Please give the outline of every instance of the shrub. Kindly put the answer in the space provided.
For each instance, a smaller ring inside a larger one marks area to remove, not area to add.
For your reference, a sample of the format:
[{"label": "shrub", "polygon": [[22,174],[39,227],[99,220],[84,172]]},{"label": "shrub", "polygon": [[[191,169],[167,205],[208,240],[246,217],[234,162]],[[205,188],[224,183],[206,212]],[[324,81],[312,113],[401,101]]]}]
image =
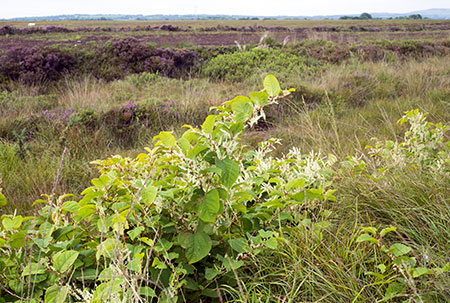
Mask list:
[{"label": "shrub", "polygon": [[219,55],[206,63],[203,69],[203,74],[208,77],[218,80],[233,81],[241,81],[250,78],[252,75],[264,73],[269,71],[277,74],[282,77],[294,72],[303,73],[312,73],[318,69],[318,65],[316,61],[312,60],[308,60],[304,57],[292,54],[279,49],[261,49],[255,48],[248,51],[235,52],[231,54],[227,54]]},{"label": "shrub", "polygon": [[58,80],[65,74],[71,72],[75,72],[75,68],[77,64],[76,56],[66,50],[53,48],[34,48],[30,49],[26,48],[11,48],[4,55],[0,57],[0,77],[4,77],[14,81],[22,81],[28,84],[31,84],[41,82]]},{"label": "shrub", "polygon": [[407,167],[411,169],[420,169],[425,171],[430,170],[435,174],[447,173],[450,172],[450,141],[444,141],[445,133],[449,127],[440,123],[435,124],[426,120],[426,115],[417,109],[406,112],[404,116],[397,122],[401,124],[408,122],[411,128],[404,134],[404,141],[399,143],[393,141],[377,142],[375,147],[368,146],[372,155],[381,156],[387,163],[388,167]]},{"label": "shrub", "polygon": [[119,79],[129,74],[144,73],[159,73],[164,76],[175,77],[180,77],[188,73],[195,63],[196,57],[194,51],[184,50],[177,50],[156,48],[147,44],[139,42],[135,39],[130,38],[122,40],[114,40],[100,47],[94,47],[83,49],[56,47],[36,47],[31,49],[23,47],[9,49],[0,59],[0,79],[7,79],[15,81],[22,81],[28,84],[36,84],[44,82],[53,82],[62,79],[66,74],[77,75],[89,73],[98,78],[108,80]]},{"label": "shrub", "polygon": [[[177,140],[171,132],[162,132],[154,138],[155,147],[133,159],[117,157],[95,162],[100,167],[101,177],[92,181],[93,185],[83,192],[84,198],[79,201],[68,201],[69,194],[55,200],[51,196],[40,211],[40,216],[33,218],[3,216],[2,236],[7,238],[0,245],[2,252],[1,283],[9,289],[3,296],[7,299],[12,298],[11,294],[36,298],[81,298],[89,302],[127,301],[139,295],[150,297],[155,296],[166,302],[217,296],[215,282],[236,285],[240,282],[234,272],[243,265],[246,255],[255,255],[265,249],[277,249],[277,226],[289,223],[289,210],[299,207],[312,207],[321,201],[333,198],[332,191],[326,191],[330,174],[327,168],[330,163],[317,155],[303,157],[295,148],[286,157],[275,159],[267,156],[277,140],[261,143],[260,149],[254,151],[248,150],[239,142],[243,130],[264,116],[263,106],[278,101],[281,90],[274,76],[268,76],[265,81],[265,90],[246,97],[238,97],[217,108],[218,114],[208,116],[200,129],[191,127]],[[20,275],[28,284],[11,279]],[[83,292],[76,291],[84,285]]]}]

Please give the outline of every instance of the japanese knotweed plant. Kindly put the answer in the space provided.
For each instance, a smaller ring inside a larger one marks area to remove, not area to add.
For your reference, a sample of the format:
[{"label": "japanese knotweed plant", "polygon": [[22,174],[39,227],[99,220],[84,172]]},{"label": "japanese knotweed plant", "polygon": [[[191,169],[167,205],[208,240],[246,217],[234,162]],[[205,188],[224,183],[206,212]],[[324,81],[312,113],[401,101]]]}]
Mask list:
[{"label": "japanese knotweed plant", "polygon": [[216,114],[209,115],[200,128],[184,125],[185,132],[178,138],[171,132],[162,132],[154,137],[154,147],[132,159],[118,156],[95,162],[102,176],[92,180],[92,186],[83,191],[81,201],[70,201],[68,194],[55,200],[51,195],[45,205],[36,217],[2,216],[3,227],[0,231],[0,297],[12,301],[30,297],[37,302],[81,301],[86,302],[146,302],[156,298],[161,302],[197,302],[204,297],[220,297],[220,285],[225,284],[242,288],[237,269],[245,267],[247,258],[253,258],[265,250],[276,250],[281,239],[280,227],[291,224],[299,210],[308,211],[325,200],[335,200],[331,186],[331,165],[337,160],[333,157],[324,158],[318,154],[302,155],[298,149],[292,149],[287,155],[280,158],[272,158],[269,153],[280,140],[273,139],[260,143],[259,149],[253,150],[243,145],[241,139],[244,130],[264,118],[264,107],[276,103],[291,91],[281,89],[276,77],[269,75],[264,79],[264,90],[235,98],[213,109]]},{"label": "japanese knotweed plant", "polygon": [[405,133],[403,142],[398,143],[393,141],[377,142],[374,147],[368,146],[372,155],[379,156],[386,161],[388,166],[405,167],[412,169],[424,169],[439,173],[446,173],[450,172],[450,141],[444,141],[445,132],[448,130],[448,126],[438,123],[435,124],[426,120],[426,113],[422,113],[417,109],[405,112],[405,115],[397,122],[400,124],[409,123],[410,127]]}]

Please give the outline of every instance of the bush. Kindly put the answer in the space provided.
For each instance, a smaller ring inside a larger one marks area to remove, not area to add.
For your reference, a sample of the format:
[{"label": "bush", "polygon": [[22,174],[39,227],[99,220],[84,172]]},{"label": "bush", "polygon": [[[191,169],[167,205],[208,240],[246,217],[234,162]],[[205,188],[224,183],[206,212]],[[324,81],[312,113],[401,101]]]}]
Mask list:
[{"label": "bush", "polygon": [[0,78],[4,77],[14,81],[22,81],[28,84],[50,81],[54,81],[60,79],[64,74],[76,71],[77,59],[75,55],[67,50],[52,48],[34,48],[30,49],[26,48],[11,48],[0,59]]},{"label": "bush", "polygon": [[261,49],[255,48],[248,51],[235,52],[231,54],[227,54],[219,55],[206,63],[203,69],[203,74],[206,76],[216,80],[235,81],[241,81],[249,78],[256,74],[260,74],[269,72],[278,74],[282,78],[294,72],[301,73],[311,73],[317,70],[318,66],[317,62],[313,60],[309,60],[304,57],[295,55],[280,49]]},{"label": "bush", "polygon": [[[91,181],[95,185],[84,190],[82,201],[68,201],[69,194],[55,200],[51,196],[36,218],[3,216],[3,236],[8,240],[1,242],[2,257],[1,282],[9,291],[1,295],[8,300],[15,294],[22,297],[30,293],[32,298],[81,297],[85,301],[97,302],[116,299],[129,300],[138,294],[158,297],[164,301],[188,300],[195,301],[199,298],[216,296],[215,283],[239,284],[234,271],[244,265],[244,255],[255,255],[266,249],[277,249],[278,224],[289,224],[290,214],[282,211],[299,206],[312,207],[320,201],[333,199],[332,191],[327,191],[329,174],[327,161],[315,155],[304,158],[294,149],[286,158],[274,159],[266,156],[277,141],[273,140],[263,143],[257,151],[246,151],[240,142],[242,131],[263,116],[262,108],[269,103],[276,103],[281,89],[273,76],[265,79],[265,91],[250,94],[250,98],[238,97],[216,109],[219,114],[208,116],[201,129],[190,127],[178,140],[169,132],[162,132],[154,138],[156,143],[154,148],[132,160],[118,156],[102,161],[95,161],[103,175]],[[19,276],[30,282],[34,292],[24,283],[10,278]],[[77,293],[76,288],[84,286],[83,291]],[[25,241],[30,236],[34,241]]]}]

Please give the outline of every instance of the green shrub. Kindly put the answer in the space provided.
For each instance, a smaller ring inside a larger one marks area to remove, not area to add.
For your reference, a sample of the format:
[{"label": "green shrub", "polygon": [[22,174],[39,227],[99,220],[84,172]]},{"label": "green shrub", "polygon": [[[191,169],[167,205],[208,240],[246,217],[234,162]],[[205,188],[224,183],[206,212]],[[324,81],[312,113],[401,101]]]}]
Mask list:
[{"label": "green shrub", "polygon": [[295,55],[280,49],[263,49],[255,48],[248,51],[241,51],[228,54],[219,55],[205,64],[202,71],[204,76],[217,80],[233,81],[241,81],[250,78],[255,75],[259,75],[267,73],[272,73],[277,74],[279,78],[283,78],[292,73],[314,73],[318,68],[318,64],[316,61],[300,56]]},{"label": "green shrub", "polygon": [[[70,297],[92,302],[104,302],[118,300],[128,301],[140,295],[155,296],[164,301],[195,301],[203,297],[217,297],[216,283],[232,285],[240,284],[234,271],[244,265],[245,255],[256,255],[264,250],[277,248],[279,226],[290,223],[289,208],[312,207],[323,200],[334,199],[329,187],[330,163],[317,155],[303,156],[295,148],[285,157],[276,159],[266,156],[278,141],[274,139],[261,143],[259,150],[247,150],[240,142],[242,131],[264,117],[263,107],[278,100],[278,94],[282,92],[275,77],[269,75],[264,82],[265,91],[250,94],[250,98],[241,96],[216,108],[219,114],[208,116],[200,129],[191,127],[178,140],[169,132],[162,132],[154,138],[155,147],[133,159],[117,157],[95,162],[103,175],[92,181],[93,185],[83,192],[84,198],[79,201],[68,201],[70,195],[38,201],[47,204],[40,211],[39,217],[2,216],[2,252],[1,283],[9,288],[4,297],[11,300],[11,292],[21,297],[62,299]],[[84,286],[83,293],[77,295],[75,289]],[[23,281],[11,278],[21,276]]]}]

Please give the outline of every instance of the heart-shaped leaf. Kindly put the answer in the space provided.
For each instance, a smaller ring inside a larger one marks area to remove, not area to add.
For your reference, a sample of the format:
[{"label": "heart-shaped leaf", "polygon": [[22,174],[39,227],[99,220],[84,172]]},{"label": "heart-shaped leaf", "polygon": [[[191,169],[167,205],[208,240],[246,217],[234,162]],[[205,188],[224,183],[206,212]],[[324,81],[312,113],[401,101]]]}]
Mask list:
[{"label": "heart-shaped leaf", "polygon": [[198,213],[199,218],[204,222],[207,223],[214,223],[216,222],[216,218],[218,214],[220,209],[219,194],[217,190],[213,189],[206,194],[202,202],[199,206]]},{"label": "heart-shaped leaf", "polygon": [[58,272],[63,273],[67,271],[73,264],[76,260],[78,258],[79,252],[73,250],[69,250],[67,251],[62,251],[53,256],[54,266],[54,267]]}]

